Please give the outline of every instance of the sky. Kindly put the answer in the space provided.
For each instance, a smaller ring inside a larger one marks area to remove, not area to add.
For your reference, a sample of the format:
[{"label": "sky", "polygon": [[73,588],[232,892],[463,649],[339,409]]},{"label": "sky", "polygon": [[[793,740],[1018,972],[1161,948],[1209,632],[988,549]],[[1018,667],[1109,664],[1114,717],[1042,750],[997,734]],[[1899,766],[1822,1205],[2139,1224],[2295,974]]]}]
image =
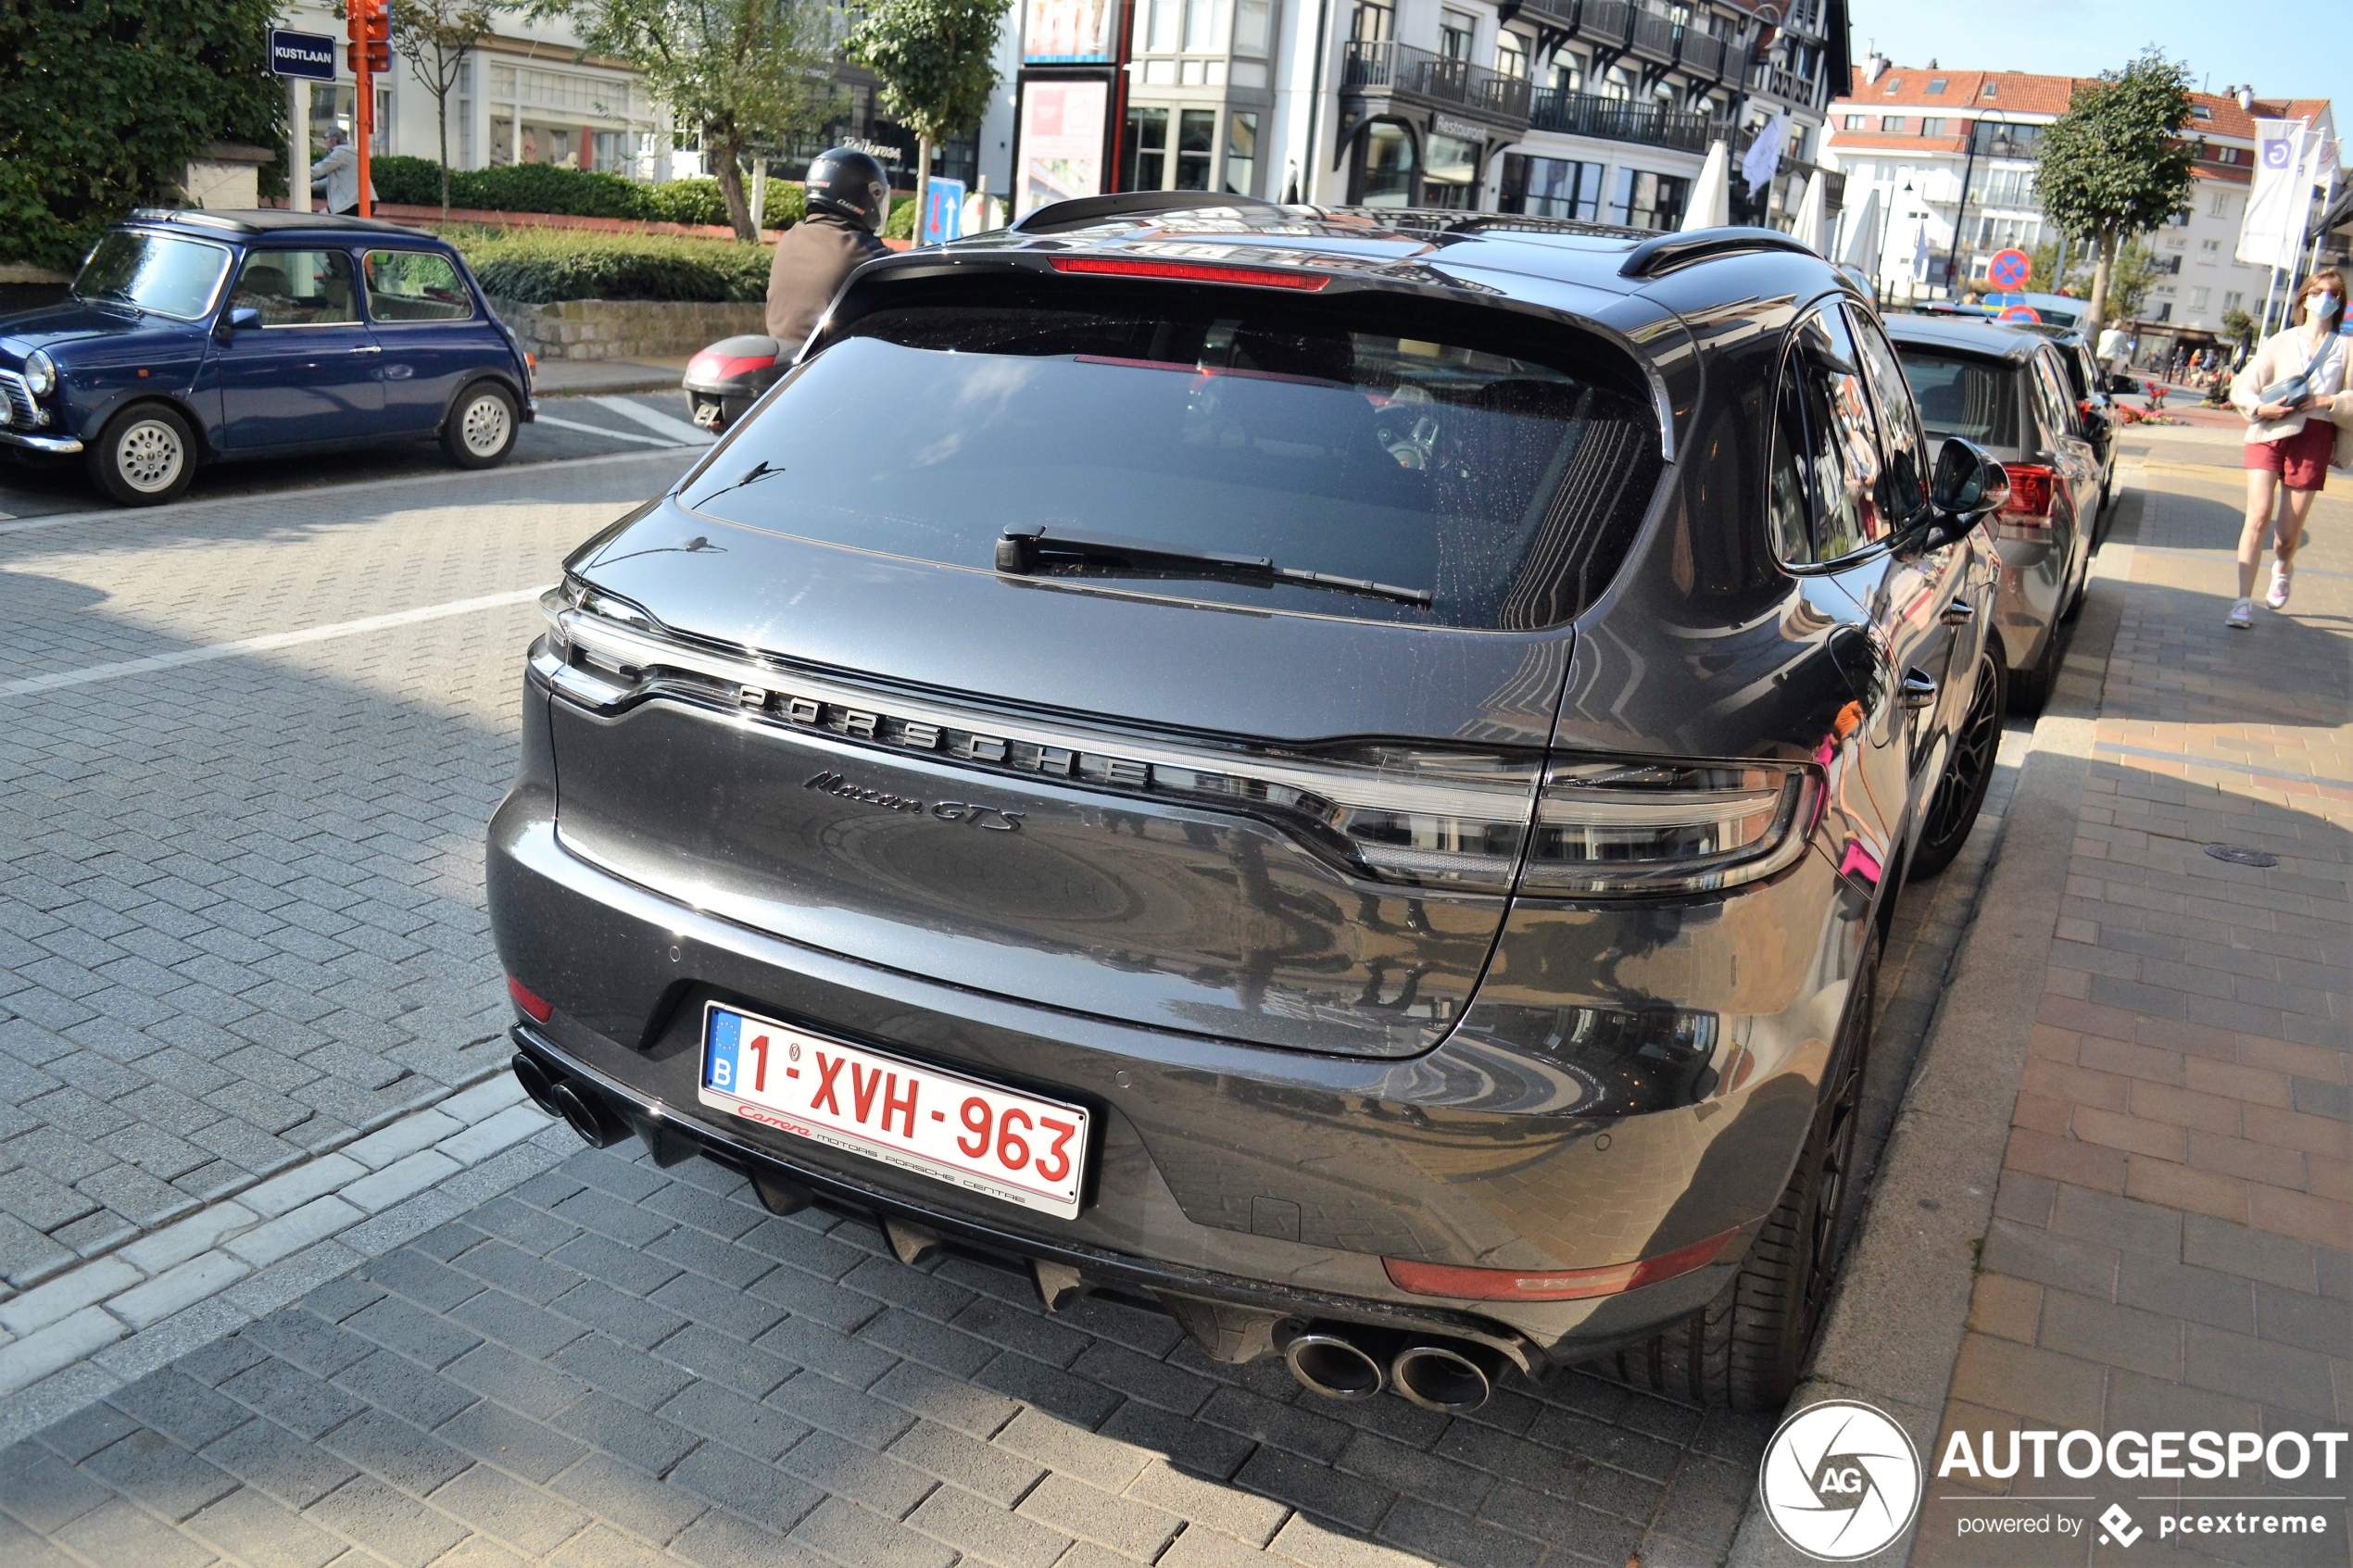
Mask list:
[{"label": "sky", "polygon": [[[2221,94],[2226,85],[2250,84],[2264,97],[2327,97],[2338,100],[2341,129],[2353,110],[2353,55],[2338,43],[2317,48],[2312,31],[2334,7],[2333,0],[2309,7],[2252,12],[2213,0],[1973,0],[1963,7],[1930,0],[1849,0],[1854,54],[1858,65],[1873,46],[1900,65],[1925,66],[1931,57],[1947,68],[2092,76],[2124,64],[2145,44],[2156,44],[2171,58],[2187,60],[2194,87]],[[2322,31],[2342,33],[2334,23]]]}]

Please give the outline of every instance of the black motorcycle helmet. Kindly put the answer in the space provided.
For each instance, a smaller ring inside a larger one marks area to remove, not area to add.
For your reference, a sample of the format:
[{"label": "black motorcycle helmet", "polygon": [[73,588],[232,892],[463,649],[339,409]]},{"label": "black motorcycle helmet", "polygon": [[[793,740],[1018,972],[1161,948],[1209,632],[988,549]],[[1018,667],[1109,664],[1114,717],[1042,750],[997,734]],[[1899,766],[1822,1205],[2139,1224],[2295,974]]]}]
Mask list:
[{"label": "black motorcycle helmet", "polygon": [[806,198],[810,207],[832,211],[851,219],[871,232],[879,230],[887,215],[889,189],[884,169],[875,157],[852,147],[835,147],[823,153],[810,164],[806,181]]}]

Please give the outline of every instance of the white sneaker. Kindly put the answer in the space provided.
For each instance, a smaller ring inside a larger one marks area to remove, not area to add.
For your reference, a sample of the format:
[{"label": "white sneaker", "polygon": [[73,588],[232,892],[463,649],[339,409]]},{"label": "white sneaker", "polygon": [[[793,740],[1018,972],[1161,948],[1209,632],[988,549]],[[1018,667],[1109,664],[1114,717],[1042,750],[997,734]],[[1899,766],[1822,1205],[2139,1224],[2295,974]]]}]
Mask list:
[{"label": "white sneaker", "polygon": [[2241,598],[2234,603],[2226,619],[2226,625],[2232,629],[2250,629],[2253,618],[2253,601],[2249,598]]},{"label": "white sneaker", "polygon": [[2284,609],[2289,601],[2293,567],[2291,563],[2275,562],[2271,585],[2265,600],[2273,610]]}]

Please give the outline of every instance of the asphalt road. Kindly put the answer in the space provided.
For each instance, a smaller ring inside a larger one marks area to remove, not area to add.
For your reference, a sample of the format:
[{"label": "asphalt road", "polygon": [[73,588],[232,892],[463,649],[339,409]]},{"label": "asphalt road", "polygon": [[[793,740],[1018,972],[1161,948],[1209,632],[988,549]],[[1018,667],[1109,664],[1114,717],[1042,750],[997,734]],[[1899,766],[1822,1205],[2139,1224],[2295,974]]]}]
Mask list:
[{"label": "asphalt road", "polygon": [[[541,396],[539,418],[522,428],[510,465],[535,464],[618,453],[707,445],[710,439],[686,422],[683,396],[674,391],[629,395]],[[286,490],[373,481],[448,470],[451,467],[435,442],[417,442],[345,452],[215,464],[200,469],[183,501],[275,495]],[[79,459],[37,462],[0,461],[0,521],[112,508],[116,504],[88,481]]]}]

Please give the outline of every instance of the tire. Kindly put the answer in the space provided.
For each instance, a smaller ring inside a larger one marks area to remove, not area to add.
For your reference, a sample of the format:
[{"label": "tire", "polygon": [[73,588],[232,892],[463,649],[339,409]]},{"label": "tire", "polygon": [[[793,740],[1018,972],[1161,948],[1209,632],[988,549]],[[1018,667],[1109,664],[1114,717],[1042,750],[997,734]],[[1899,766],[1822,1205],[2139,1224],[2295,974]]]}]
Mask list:
[{"label": "tire", "polygon": [[2061,618],[2049,624],[2041,653],[2030,670],[2012,673],[2008,683],[2009,705],[2012,711],[2028,716],[2038,715],[2046,703],[2055,684],[2063,654],[2065,621]]},{"label": "tire", "polygon": [[1998,654],[1990,637],[1980,657],[1969,708],[1956,732],[1945,769],[1931,799],[1921,834],[1907,869],[1907,876],[1935,875],[1949,864],[1964,844],[1982,809],[1995,766],[2007,686]]},{"label": "tire", "polygon": [[116,501],[126,506],[161,505],[181,497],[192,483],[199,454],[189,420],[167,404],[146,403],[124,409],[110,420],[86,458],[91,480]]},{"label": "tire", "polygon": [[2061,617],[2061,621],[2071,623],[2080,616],[2088,597],[2089,581],[2096,543],[2089,543],[2083,552],[2082,562],[2073,588]]},{"label": "tire", "polygon": [[519,434],[520,421],[516,399],[507,389],[496,382],[483,381],[467,387],[453,402],[442,430],[441,444],[447,458],[459,467],[477,470],[497,466],[510,456]]},{"label": "tire", "polygon": [[[1859,1181],[1856,1161],[1862,1085],[1873,1018],[1880,943],[1867,941],[1864,964],[1832,1058],[1835,1089],[1821,1101],[1787,1187],[1730,1282],[1706,1307],[1651,1341],[1646,1381],[1667,1395],[1742,1412],[1778,1412],[1787,1404],[1806,1362],[1843,1249],[1845,1229]],[[1622,1375],[1639,1362],[1636,1351],[1618,1357]]]}]

